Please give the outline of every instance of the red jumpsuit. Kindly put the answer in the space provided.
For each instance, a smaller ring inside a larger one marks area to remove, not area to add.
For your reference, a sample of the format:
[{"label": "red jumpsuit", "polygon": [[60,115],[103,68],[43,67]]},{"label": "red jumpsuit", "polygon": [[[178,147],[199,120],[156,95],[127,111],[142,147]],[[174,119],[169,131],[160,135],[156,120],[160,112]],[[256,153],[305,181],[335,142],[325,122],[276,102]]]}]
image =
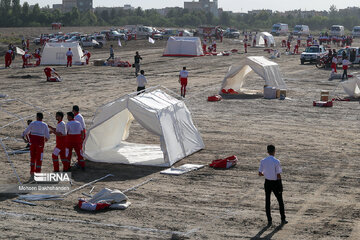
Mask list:
[{"label": "red jumpsuit", "polygon": [[23,134],[23,136],[25,136],[29,135],[30,141],[30,172],[31,174],[35,172],[40,173],[41,171],[42,162],[43,156],[43,151],[45,143],[45,139],[49,139],[50,138],[47,124],[42,122],[43,121],[34,121],[27,127]]},{"label": "red jumpsuit", "polygon": [[60,158],[63,165],[63,171],[65,172],[69,170],[70,164],[69,160],[67,158],[68,153],[67,144],[66,139],[67,141],[66,131],[66,127],[65,122],[61,121],[57,123],[56,132],[60,132],[63,136],[56,136],[56,146],[54,149],[52,156],[54,171],[54,172],[58,172],[59,170],[59,161],[58,157],[60,154]]},{"label": "red jumpsuit", "polygon": [[12,50],[8,50],[5,55],[5,68],[10,67],[10,66],[12,62]]},{"label": "red jumpsuit", "polygon": [[52,75],[53,69],[49,67],[46,67],[44,70],[44,72],[47,78],[47,81],[51,81],[51,77]]},{"label": "red jumpsuit", "polygon": [[291,52],[290,51],[291,47],[290,41],[287,41],[287,51]]},{"label": "red jumpsuit", "polygon": [[294,54],[299,54],[299,50],[298,52],[299,48],[299,46],[297,43],[294,48]]},{"label": "red jumpsuit", "polygon": [[86,63],[88,66],[89,62],[91,56],[91,53],[89,52],[87,52],[86,57]]},{"label": "red jumpsuit", "polygon": [[71,163],[72,152],[74,148],[77,157],[78,163],[78,165],[83,168],[85,167],[85,161],[83,157],[82,148],[82,142],[83,142],[81,133],[83,130],[82,126],[81,126],[80,122],[74,120],[70,120],[66,125],[67,131],[67,144],[69,152],[68,156],[69,164]]}]

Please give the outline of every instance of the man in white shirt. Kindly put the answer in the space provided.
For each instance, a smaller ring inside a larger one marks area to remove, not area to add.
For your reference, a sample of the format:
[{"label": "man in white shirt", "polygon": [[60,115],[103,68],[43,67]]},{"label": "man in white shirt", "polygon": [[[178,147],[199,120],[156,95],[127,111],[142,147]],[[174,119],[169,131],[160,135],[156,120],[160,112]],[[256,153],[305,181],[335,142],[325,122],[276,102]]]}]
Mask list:
[{"label": "man in white shirt", "polygon": [[180,71],[179,78],[179,82],[181,85],[181,96],[185,98],[186,91],[186,87],[188,82],[188,71],[186,71],[186,67],[183,67],[183,70]]},{"label": "man in white shirt", "polygon": [[73,149],[74,149],[77,156],[78,164],[78,165],[83,171],[85,168],[85,161],[83,157],[82,146],[84,132],[81,123],[75,120],[74,117],[75,117],[73,112],[68,112],[67,115],[68,123],[66,124],[67,132],[67,144],[69,152],[68,156],[69,164],[69,168],[70,166],[72,154]]},{"label": "man in white shirt", "polygon": [[74,105],[72,109],[72,111],[74,115],[74,119],[79,122],[80,122],[81,125],[83,129],[84,134],[83,137],[84,137],[83,140],[85,139],[86,135],[86,127],[85,123],[84,118],[79,112],[79,107],[78,105]]},{"label": "man in white shirt", "polygon": [[64,113],[62,112],[57,112],[55,117],[58,122],[56,128],[49,126],[50,132],[56,135],[56,145],[52,154],[52,158],[53,162],[54,172],[59,172],[59,161],[58,157],[60,154],[60,158],[63,165],[63,172],[67,172],[70,164],[67,158],[68,152],[66,144],[66,139],[67,131],[65,122],[63,121]]},{"label": "man in white shirt", "polygon": [[344,80],[344,78],[348,79],[347,70],[349,66],[351,63],[346,56],[345,56],[343,60],[342,61],[343,74],[342,75],[342,80]]},{"label": "man in white shirt", "polygon": [[141,70],[140,72],[140,76],[139,74],[136,79],[137,79],[137,90],[138,94],[136,95],[138,95],[145,90],[145,85],[148,83],[147,80],[144,75],[144,70]]},{"label": "man in white shirt", "polygon": [[283,225],[287,223],[285,213],[283,200],[282,196],[283,188],[281,180],[281,175],[282,171],[280,161],[274,157],[275,153],[275,146],[271,145],[267,145],[267,150],[269,155],[266,159],[261,160],[259,170],[259,176],[265,176],[265,184],[264,184],[266,199],[266,213],[268,221],[268,226],[271,226],[272,222],[270,203],[271,192],[273,192],[277,199],[279,204],[279,208],[281,217],[281,224]]},{"label": "man in white shirt", "polygon": [[67,67],[72,66],[72,60],[73,54],[71,50],[71,49],[70,47],[66,53],[67,59]]},{"label": "man in white shirt", "polygon": [[30,173],[32,176],[35,172],[40,173],[41,171],[42,162],[43,158],[43,151],[46,140],[47,142],[50,138],[48,126],[46,123],[42,122],[43,118],[43,114],[41,113],[37,113],[36,117],[36,121],[30,123],[28,127],[25,130],[22,135],[22,137],[24,137],[28,135],[28,137],[30,141]]}]

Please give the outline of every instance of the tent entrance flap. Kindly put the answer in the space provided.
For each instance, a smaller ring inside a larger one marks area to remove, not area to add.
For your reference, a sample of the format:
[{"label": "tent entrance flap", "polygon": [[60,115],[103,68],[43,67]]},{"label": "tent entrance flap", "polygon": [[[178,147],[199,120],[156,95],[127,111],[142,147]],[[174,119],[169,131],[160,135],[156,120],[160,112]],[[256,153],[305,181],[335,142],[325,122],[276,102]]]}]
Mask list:
[{"label": "tent entrance flap", "polygon": [[164,158],[163,153],[159,145],[142,144],[136,143],[131,143],[123,141],[118,145],[114,147],[114,148],[95,153],[92,157],[94,159],[106,159],[106,163],[119,163],[137,165],[145,165],[164,166]]}]

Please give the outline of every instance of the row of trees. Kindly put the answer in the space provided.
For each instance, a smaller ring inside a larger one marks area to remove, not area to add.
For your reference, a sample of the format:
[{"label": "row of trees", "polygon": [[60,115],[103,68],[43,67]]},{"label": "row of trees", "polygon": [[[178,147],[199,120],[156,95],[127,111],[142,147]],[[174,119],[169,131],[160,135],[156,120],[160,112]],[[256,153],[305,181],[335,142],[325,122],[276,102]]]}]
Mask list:
[{"label": "row of trees", "polygon": [[19,0],[0,0],[0,27],[49,26],[53,22],[60,22],[67,26],[104,26],[108,25],[119,26],[130,24],[141,24],[162,27],[196,27],[200,25],[221,25],[225,27],[234,27],[243,30],[249,30],[256,31],[264,29],[270,29],[273,24],[279,22],[288,23],[290,27],[300,24],[309,25],[310,29],[315,30],[325,30],[334,24],[344,25],[348,29],[352,29],[353,26],[360,25],[360,8],[350,8],[339,11],[333,4],[328,11],[324,11],[322,14],[315,16],[304,16],[300,10],[292,14],[285,15],[281,13],[268,13],[264,11],[256,14],[246,14],[222,12],[219,17],[215,17],[210,13],[206,13],[201,11],[193,12],[186,9],[178,8],[171,9],[166,16],[161,15],[155,10],[143,10],[140,8],[133,10],[124,10],[120,8],[108,10],[81,13],[77,8],[73,8],[71,12],[63,13],[58,10],[53,10],[48,7],[44,8],[40,8],[38,4],[31,7],[25,1],[22,6]]}]

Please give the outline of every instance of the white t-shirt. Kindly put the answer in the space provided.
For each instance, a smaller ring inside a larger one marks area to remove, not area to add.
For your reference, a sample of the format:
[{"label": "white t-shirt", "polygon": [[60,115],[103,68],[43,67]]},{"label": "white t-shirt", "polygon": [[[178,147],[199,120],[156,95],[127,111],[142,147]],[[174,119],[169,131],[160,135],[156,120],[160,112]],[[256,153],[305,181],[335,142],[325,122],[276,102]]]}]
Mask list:
[{"label": "white t-shirt", "polygon": [[77,135],[81,134],[81,133],[83,129],[80,123],[81,122],[79,122],[75,120],[71,121],[70,121],[66,124],[67,132],[68,135]]},{"label": "white t-shirt", "polygon": [[86,129],[85,121],[84,120],[83,116],[79,113],[73,118],[77,121],[80,122],[81,125],[84,130]]},{"label": "white t-shirt", "polygon": [[73,56],[73,54],[71,50],[69,50],[66,52],[66,56]]},{"label": "white t-shirt", "polygon": [[332,59],[332,63],[338,64],[337,63],[337,57],[335,55]]},{"label": "white t-shirt", "polygon": [[68,135],[67,134],[66,125],[64,121],[62,121],[58,123],[56,127],[56,132],[58,132],[62,134],[64,136]]},{"label": "white t-shirt", "polygon": [[27,128],[25,130],[22,135],[23,136],[25,136],[29,134],[44,137],[47,139],[50,139],[49,131],[48,126],[47,124],[41,121],[33,121],[35,122],[31,122]]},{"label": "white t-shirt", "polygon": [[272,157],[271,155],[267,157],[260,162],[259,172],[263,173],[265,177],[265,179],[270,180],[277,180],[277,174],[283,173],[282,172],[280,161],[273,156]]},{"label": "white t-shirt", "polygon": [[345,59],[342,61],[342,65],[345,66],[347,66],[351,64],[351,62],[349,60]]},{"label": "white t-shirt", "polygon": [[181,70],[180,73],[180,77],[183,78],[188,78],[188,71],[185,70]]},{"label": "white t-shirt", "polygon": [[137,76],[137,83],[138,87],[145,87],[146,83],[147,85],[147,80],[144,75],[141,74]]}]

